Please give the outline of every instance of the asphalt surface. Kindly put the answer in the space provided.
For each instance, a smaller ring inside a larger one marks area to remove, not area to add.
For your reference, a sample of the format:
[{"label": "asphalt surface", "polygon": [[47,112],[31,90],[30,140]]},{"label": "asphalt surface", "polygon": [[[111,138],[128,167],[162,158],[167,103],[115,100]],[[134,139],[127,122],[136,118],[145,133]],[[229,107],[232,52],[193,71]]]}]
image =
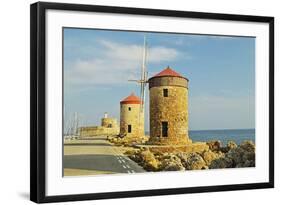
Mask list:
[{"label": "asphalt surface", "polygon": [[[113,145],[108,142],[105,137],[100,136],[89,140],[70,140],[65,142],[64,149],[64,154],[63,158],[64,170],[75,170],[74,175],[78,175],[84,171],[90,174],[117,173],[136,173],[145,172],[145,170],[136,163],[120,152],[120,148]],[[73,175],[71,174],[65,174],[68,175]]]}]

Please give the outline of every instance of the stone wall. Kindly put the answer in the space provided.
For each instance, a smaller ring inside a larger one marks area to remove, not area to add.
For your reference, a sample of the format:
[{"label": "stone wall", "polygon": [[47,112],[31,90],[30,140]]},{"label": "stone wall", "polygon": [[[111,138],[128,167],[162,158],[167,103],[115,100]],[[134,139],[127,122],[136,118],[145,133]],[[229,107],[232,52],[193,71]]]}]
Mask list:
[{"label": "stone wall", "polygon": [[[150,87],[150,137],[149,144],[174,145],[183,145],[191,142],[188,138],[188,94],[187,81],[185,78],[169,77],[165,77],[164,82],[159,81],[160,78],[150,79],[149,84],[154,85]],[[163,138],[162,134],[162,122],[164,121],[168,122],[168,136]],[[163,89],[168,89],[168,97],[164,97],[163,93]],[[173,86],[167,85],[167,82],[174,82]],[[182,86],[174,86],[176,82],[176,84],[186,85],[186,87]],[[163,85],[165,82],[166,86],[154,86],[156,85]],[[153,82],[157,79],[157,83]],[[174,79],[180,80],[178,81]]]},{"label": "stone wall", "polygon": [[80,130],[80,136],[83,137],[101,136],[107,136],[118,135],[119,133],[119,129],[115,127],[116,128],[108,128],[100,126],[94,126],[90,127],[81,127]]},{"label": "stone wall", "polygon": [[80,127],[80,136],[83,137],[99,136],[104,135],[108,136],[117,135],[119,134],[119,127],[117,123],[117,120],[113,118],[102,118],[101,122],[101,126],[94,126],[84,127]]},{"label": "stone wall", "polygon": [[[140,137],[144,136],[144,115],[143,111],[140,115],[140,104],[120,104],[120,135],[122,136],[135,138],[136,137]],[[131,125],[131,133],[128,133],[128,125]]]}]

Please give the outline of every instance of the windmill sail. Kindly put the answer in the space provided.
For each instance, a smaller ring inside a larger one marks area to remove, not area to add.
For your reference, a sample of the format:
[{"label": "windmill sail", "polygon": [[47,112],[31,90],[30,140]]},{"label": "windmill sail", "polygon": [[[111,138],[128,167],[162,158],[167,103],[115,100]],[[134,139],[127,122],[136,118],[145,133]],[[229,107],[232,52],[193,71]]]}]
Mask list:
[{"label": "windmill sail", "polygon": [[144,111],[145,95],[146,84],[147,78],[146,80],[147,75],[146,68],[147,52],[147,49],[146,36],[144,36],[143,54],[143,59],[141,71],[141,77],[140,81],[141,87],[140,91],[141,103],[142,101],[141,106],[141,110],[139,111],[143,112]]},{"label": "windmill sail", "polygon": [[140,93],[141,103],[139,113],[139,125],[140,127],[144,127],[144,120],[145,102],[145,95],[147,80],[147,75],[148,77],[146,64],[147,62],[147,47],[146,36],[144,36],[143,51],[142,61],[141,70],[141,76],[139,80],[128,80],[135,82],[140,83]]}]

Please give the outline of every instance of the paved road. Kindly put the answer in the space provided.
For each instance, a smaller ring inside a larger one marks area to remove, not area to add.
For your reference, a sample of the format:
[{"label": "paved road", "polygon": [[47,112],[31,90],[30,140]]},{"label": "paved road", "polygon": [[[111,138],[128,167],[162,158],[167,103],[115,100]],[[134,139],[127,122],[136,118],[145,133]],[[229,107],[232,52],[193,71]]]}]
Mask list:
[{"label": "paved road", "polygon": [[108,142],[105,137],[96,137],[92,139],[84,140],[70,140],[65,142],[64,149],[64,157],[63,161],[64,167],[64,175],[88,175],[95,174],[118,173],[134,173],[145,172],[145,170],[133,161],[126,156],[121,153],[120,148],[113,145]]}]

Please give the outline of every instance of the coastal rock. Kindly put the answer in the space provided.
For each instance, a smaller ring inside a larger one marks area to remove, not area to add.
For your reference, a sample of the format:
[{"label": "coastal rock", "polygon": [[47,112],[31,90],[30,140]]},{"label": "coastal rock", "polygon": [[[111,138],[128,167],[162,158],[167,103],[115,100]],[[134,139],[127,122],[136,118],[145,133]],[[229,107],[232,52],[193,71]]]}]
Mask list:
[{"label": "coastal rock", "polygon": [[209,147],[210,150],[213,151],[220,151],[220,150],[222,146],[222,145],[221,141],[217,140],[212,140],[214,141],[210,141],[206,143]]},{"label": "coastal rock", "polygon": [[166,171],[184,171],[185,169],[185,168],[181,163],[175,162],[171,162],[167,164],[163,167],[163,169],[161,170]]},{"label": "coastal rock", "polygon": [[246,160],[243,165],[243,167],[255,167],[255,160]]},{"label": "coastal rock", "polygon": [[148,151],[144,151],[140,152],[140,156],[141,164],[144,166],[142,167],[148,171],[157,171],[159,167],[159,161],[155,158],[154,154],[147,150]]},{"label": "coastal rock", "polygon": [[148,147],[144,147],[137,149],[128,150],[125,154],[129,156],[133,160],[143,167],[146,171],[178,171],[187,170],[210,169],[228,168],[249,167],[255,167],[255,144],[251,141],[245,141],[238,145],[232,141],[228,142],[226,146],[222,147],[221,141],[212,141],[207,143],[209,148],[201,152],[188,152],[180,150],[169,151],[157,150],[152,150]]},{"label": "coastal rock", "polygon": [[245,152],[242,158],[242,161],[245,162],[248,160],[251,161],[255,161],[255,153],[251,152]]},{"label": "coastal rock", "polygon": [[143,160],[142,160],[141,156],[137,153],[135,154],[129,155],[129,158],[136,162],[136,163],[141,164]]},{"label": "coastal rock", "polygon": [[216,159],[212,161],[209,167],[211,169],[227,168],[231,168],[233,163],[232,161],[233,160],[227,157],[222,157],[217,159]]},{"label": "coastal rock", "polygon": [[184,166],[187,162],[188,156],[188,154],[187,153],[181,152],[179,154],[178,152],[176,156],[181,160],[181,161]]},{"label": "coastal rock", "polygon": [[251,141],[246,140],[248,141],[243,141],[240,145],[240,147],[244,150],[248,152],[253,153],[255,152],[255,144]]},{"label": "coastal rock", "polygon": [[149,137],[147,136],[140,136],[142,137],[137,136],[135,137],[108,137],[107,139],[112,143],[113,143],[118,146],[129,146],[127,147],[133,146],[139,144],[144,144],[148,141]]},{"label": "coastal rock", "polygon": [[228,141],[226,146],[225,147],[221,147],[220,150],[221,152],[226,153],[230,151],[232,149],[233,149],[237,148],[237,144],[233,141]]},{"label": "coastal rock", "polygon": [[228,141],[227,146],[228,150],[232,149],[237,148],[237,144],[233,141]]},{"label": "coastal rock", "polygon": [[161,170],[166,171],[181,171],[185,170],[185,167],[183,166],[180,158],[173,154],[167,154],[164,156],[163,154],[163,157],[161,161]]},{"label": "coastal rock", "polygon": [[224,154],[220,152],[213,152],[209,150],[204,152],[203,151],[202,156],[203,158],[206,163],[207,166],[209,166],[213,160],[223,157]]},{"label": "coastal rock", "polygon": [[111,138],[110,141],[114,143],[118,141],[118,138]]},{"label": "coastal rock", "polygon": [[255,144],[251,141],[244,141],[237,147],[230,150],[226,155],[228,157],[232,159],[234,164],[233,163],[233,167],[251,167],[255,166]]},{"label": "coastal rock", "polygon": [[139,163],[143,162],[142,161],[142,159],[140,155],[140,150],[132,149],[133,150],[128,150],[125,152],[123,153],[126,155],[131,159],[136,162]]},{"label": "coastal rock", "polygon": [[124,154],[130,156],[130,155],[134,155],[140,151],[133,149],[131,149],[126,151],[125,150]]},{"label": "coastal rock", "polygon": [[245,141],[240,144],[241,145],[235,146],[234,143],[228,143],[227,147],[229,150],[225,155],[224,157],[221,157],[212,161],[209,167],[209,168],[213,169],[218,168],[232,168],[237,167],[235,168],[246,167],[254,167],[255,165],[255,146],[253,142],[251,141]]},{"label": "coastal rock", "polygon": [[231,158],[234,164],[233,163],[234,168],[237,164],[240,164],[243,160],[243,156],[244,152],[243,149],[242,149],[239,147],[232,149],[226,154],[226,157],[230,158],[230,160]]},{"label": "coastal rock", "polygon": [[199,154],[195,153],[190,153],[187,158],[186,165],[185,163],[185,168],[188,170],[199,170],[206,166],[206,164],[204,160]]}]

